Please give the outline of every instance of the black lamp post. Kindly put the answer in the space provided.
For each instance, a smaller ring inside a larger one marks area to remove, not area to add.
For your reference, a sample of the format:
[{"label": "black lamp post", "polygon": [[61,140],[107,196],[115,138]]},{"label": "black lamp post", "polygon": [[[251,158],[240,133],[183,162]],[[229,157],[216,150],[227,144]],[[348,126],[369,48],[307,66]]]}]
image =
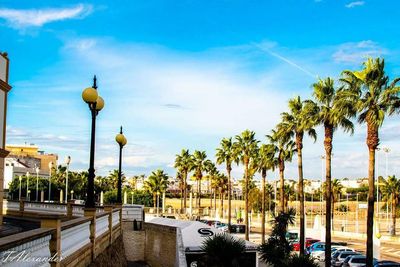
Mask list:
[{"label": "black lamp post", "polygon": [[123,135],[122,126],[121,126],[119,135],[117,134],[115,139],[116,141],[119,145],[119,163],[118,180],[117,199],[117,203],[120,204],[122,204],[122,198],[121,194],[122,188],[122,175],[121,171],[122,157],[122,147],[126,145],[127,141],[126,137]]},{"label": "black lamp post", "polygon": [[91,135],[90,158],[90,163],[88,171],[87,197],[85,204],[85,208],[95,208],[94,191],[94,183],[95,173],[94,164],[95,142],[95,137],[96,117],[98,113],[104,106],[104,100],[99,96],[97,91],[96,76],[94,76],[93,81],[93,86],[85,89],[82,94],[82,98],[88,105],[91,112],[92,118]]}]

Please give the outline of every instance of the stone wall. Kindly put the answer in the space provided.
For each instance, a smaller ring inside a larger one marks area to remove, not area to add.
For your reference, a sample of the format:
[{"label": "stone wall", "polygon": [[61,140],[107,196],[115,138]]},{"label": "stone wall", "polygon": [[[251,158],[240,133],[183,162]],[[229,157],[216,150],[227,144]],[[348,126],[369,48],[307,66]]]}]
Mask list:
[{"label": "stone wall", "polygon": [[124,249],[124,244],[122,236],[120,234],[120,236],[116,238],[115,242],[110,246],[108,246],[106,250],[101,253],[89,266],[92,267],[116,267],[114,266],[122,267],[126,267],[127,265]]},{"label": "stone wall", "polygon": [[176,249],[177,242],[176,238],[177,238],[176,228],[174,227],[155,224],[149,223],[144,223],[145,233],[145,243],[144,254],[145,260],[150,266],[155,267],[169,267],[175,266],[176,262],[176,257],[177,253]]}]

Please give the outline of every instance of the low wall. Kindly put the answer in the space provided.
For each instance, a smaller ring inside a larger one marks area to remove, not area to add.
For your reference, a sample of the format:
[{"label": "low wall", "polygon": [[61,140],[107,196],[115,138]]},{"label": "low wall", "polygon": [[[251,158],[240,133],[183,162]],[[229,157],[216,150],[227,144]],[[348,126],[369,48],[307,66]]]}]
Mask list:
[{"label": "low wall", "polygon": [[163,266],[164,267],[170,267],[176,266],[177,246],[177,231],[176,227],[169,226],[165,226],[151,223],[144,223],[145,234],[145,238],[144,259],[150,266],[155,267]]}]

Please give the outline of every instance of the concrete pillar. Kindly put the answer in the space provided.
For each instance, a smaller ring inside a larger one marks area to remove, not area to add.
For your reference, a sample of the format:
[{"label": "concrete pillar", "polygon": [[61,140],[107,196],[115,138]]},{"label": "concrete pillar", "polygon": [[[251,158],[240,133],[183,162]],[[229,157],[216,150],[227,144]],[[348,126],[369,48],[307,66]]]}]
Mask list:
[{"label": "concrete pillar", "polygon": [[112,241],[112,216],[113,206],[111,205],[105,205],[104,207],[104,211],[109,213],[108,218],[108,223],[109,225],[108,224],[109,232],[109,242],[111,245]]},{"label": "concrete pillar", "polygon": [[51,215],[47,214],[45,215],[40,215],[41,223],[41,228],[54,228],[55,230],[52,235],[49,248],[51,257],[50,266],[54,267],[58,267],[62,265],[60,264],[61,258],[61,224],[61,219],[62,215]]},{"label": "concrete pillar", "polygon": [[73,216],[73,208],[72,204],[75,202],[72,200],[68,200],[67,205],[67,215],[68,219],[71,219]]},{"label": "concrete pillar", "polygon": [[87,217],[91,218],[90,229],[90,241],[92,246],[91,247],[91,257],[92,263],[94,260],[96,255],[95,254],[95,243],[96,235],[95,237],[96,231],[96,208],[84,208],[84,216]]},{"label": "concrete pillar", "polygon": [[101,191],[100,196],[100,205],[104,206],[103,205],[104,201],[104,195],[103,191]]},{"label": "concrete pillar", "polygon": [[40,197],[40,201],[43,202],[44,202],[44,191],[41,191]]},{"label": "concrete pillar", "polygon": [[59,202],[62,203],[63,203],[64,197],[63,190],[60,190],[60,198]]}]

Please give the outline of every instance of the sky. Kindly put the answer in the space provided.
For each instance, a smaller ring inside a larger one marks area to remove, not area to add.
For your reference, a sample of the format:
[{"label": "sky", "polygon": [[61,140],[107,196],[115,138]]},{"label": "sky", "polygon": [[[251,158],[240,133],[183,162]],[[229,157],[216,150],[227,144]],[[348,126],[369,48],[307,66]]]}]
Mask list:
[{"label": "sky", "polygon": [[[58,153],[61,165],[68,154],[72,157],[71,169],[84,170],[88,168],[90,133],[90,111],[81,98],[82,89],[91,86],[94,73],[98,78],[98,90],[106,105],[97,118],[96,149],[95,166],[97,174],[104,175],[118,166],[118,146],[114,139],[122,124],[128,142],[123,152],[123,172],[129,176],[163,169],[170,175],[176,175],[173,166],[175,157],[183,148],[206,151],[209,158],[214,160],[215,150],[223,137],[233,137],[246,129],[255,130],[257,139],[265,143],[266,137],[279,121],[281,112],[287,111],[287,100],[298,95],[305,99],[312,96],[312,85],[319,78],[332,77],[337,79],[343,69],[358,70],[366,57],[384,56],[389,79],[400,76],[400,37],[397,33],[399,28],[400,2],[371,0],[359,1],[337,0],[233,1],[198,1],[192,0],[170,1],[149,0],[143,1],[21,1],[3,0],[0,4],[0,51],[8,52],[10,60],[10,83],[13,88],[8,98],[7,144],[34,143],[47,153]],[[332,172],[334,178],[368,177],[368,152],[365,143],[366,130],[364,125],[358,125],[353,136],[337,131],[334,137]],[[399,121],[398,115],[386,119],[381,131],[380,148],[389,147],[391,152],[385,154],[381,149],[377,154],[377,175],[398,174],[400,162]],[[317,128],[319,136],[315,143],[306,136],[303,152],[304,178],[320,180],[324,166],[320,156],[324,154],[322,126]],[[286,177],[297,180],[297,156],[287,166]],[[240,178],[243,172],[243,166],[234,166],[233,177]],[[276,179],[276,173],[268,173],[268,179]]]}]

